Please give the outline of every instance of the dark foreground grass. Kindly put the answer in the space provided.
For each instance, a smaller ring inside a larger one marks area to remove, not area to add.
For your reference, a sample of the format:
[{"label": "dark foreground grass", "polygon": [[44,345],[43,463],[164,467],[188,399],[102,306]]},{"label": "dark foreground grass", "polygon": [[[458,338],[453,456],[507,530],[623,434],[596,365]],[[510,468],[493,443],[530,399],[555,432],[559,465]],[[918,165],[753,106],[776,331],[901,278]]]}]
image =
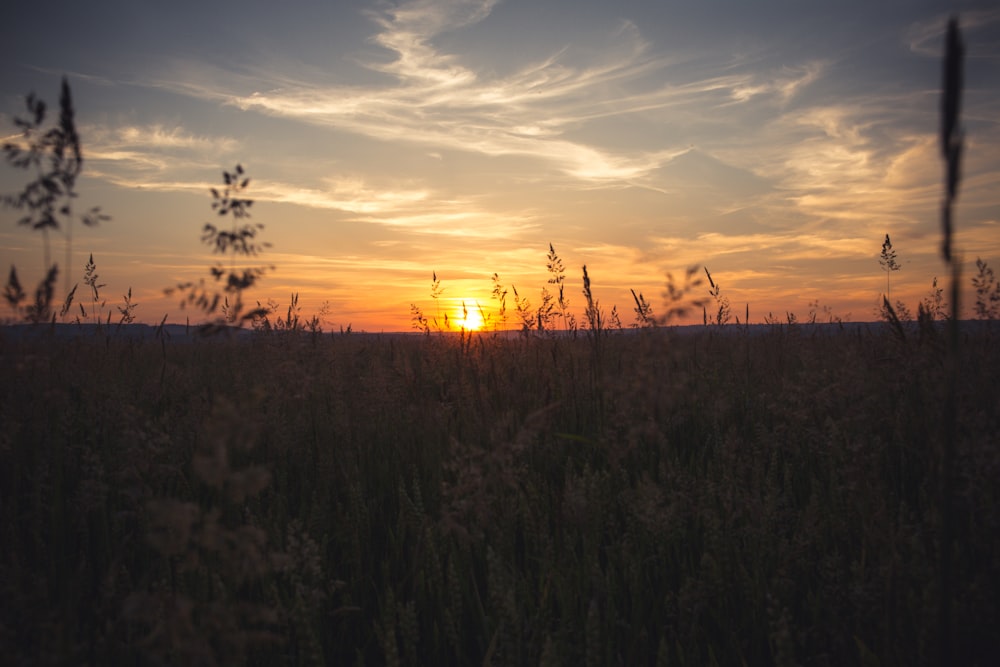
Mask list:
[{"label": "dark foreground grass", "polygon": [[[752,337],[729,330],[684,337],[655,333],[529,339],[262,335],[244,340],[185,343],[0,338],[0,653],[9,664],[707,665],[711,664],[912,665],[929,663],[938,641],[941,423],[945,388],[942,343],[932,329],[904,338],[882,326],[817,337],[792,324]],[[999,627],[1000,357],[996,336],[983,327],[963,339],[954,494],[952,609],[954,664],[986,664],[1000,653]]]}]

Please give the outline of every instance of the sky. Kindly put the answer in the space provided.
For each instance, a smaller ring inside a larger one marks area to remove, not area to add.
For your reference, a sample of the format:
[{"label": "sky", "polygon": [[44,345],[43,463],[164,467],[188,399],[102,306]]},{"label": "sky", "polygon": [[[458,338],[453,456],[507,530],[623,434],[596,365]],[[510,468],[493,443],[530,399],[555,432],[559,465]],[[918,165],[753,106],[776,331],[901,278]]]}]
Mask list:
[{"label": "sky", "polygon": [[[915,309],[946,271],[939,254],[942,167],[938,138],[943,33],[949,15],[958,13],[967,50],[963,117],[967,143],[955,224],[967,284],[978,256],[1000,271],[1000,10],[994,1],[706,1],[471,0],[153,3],[124,1],[34,3],[5,2],[0,62],[0,138],[16,142],[26,93],[34,92],[56,110],[62,76],[71,86],[84,159],[75,211],[98,205],[112,218],[92,228],[73,224],[68,275],[77,283],[92,252],[110,312],[131,288],[138,321],[180,323],[205,319],[164,288],[203,278],[220,258],[199,241],[203,224],[216,221],[209,188],[222,186],[222,173],[240,163],[252,179],[246,192],[267,251],[242,266],[273,265],[246,299],[287,305],[294,292],[305,316],[320,312],[327,330],[403,331],[411,329],[411,303],[428,315],[460,319],[461,305],[495,316],[494,273],[513,299],[513,287],[536,308],[549,277],[546,258],[550,242],[566,267],[565,296],[580,317],[584,264],[602,308],[616,307],[625,327],[633,321],[633,288],[662,315],[666,275],[682,276],[687,266],[706,266],[737,314],[759,323],[770,313],[874,321],[888,278],[877,260],[888,233],[901,268],[889,276],[891,297]],[[33,286],[43,275],[42,236],[18,223],[19,211],[1,209],[0,266],[16,265],[22,283]],[[0,164],[0,193],[15,194],[28,182],[29,173]],[[65,227],[51,237],[53,262],[66,266]],[[443,291],[435,301],[430,292],[434,273]]]}]

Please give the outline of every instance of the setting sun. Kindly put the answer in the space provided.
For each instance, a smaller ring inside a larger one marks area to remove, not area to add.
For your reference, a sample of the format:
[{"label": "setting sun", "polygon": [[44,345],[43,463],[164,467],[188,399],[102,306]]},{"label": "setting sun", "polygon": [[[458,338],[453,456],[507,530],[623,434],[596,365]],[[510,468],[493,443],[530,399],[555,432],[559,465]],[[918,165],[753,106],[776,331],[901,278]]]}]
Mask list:
[{"label": "setting sun", "polygon": [[483,328],[484,323],[482,314],[480,310],[474,303],[470,307],[469,302],[462,302],[456,309],[454,319],[456,327],[468,331],[477,331]]}]

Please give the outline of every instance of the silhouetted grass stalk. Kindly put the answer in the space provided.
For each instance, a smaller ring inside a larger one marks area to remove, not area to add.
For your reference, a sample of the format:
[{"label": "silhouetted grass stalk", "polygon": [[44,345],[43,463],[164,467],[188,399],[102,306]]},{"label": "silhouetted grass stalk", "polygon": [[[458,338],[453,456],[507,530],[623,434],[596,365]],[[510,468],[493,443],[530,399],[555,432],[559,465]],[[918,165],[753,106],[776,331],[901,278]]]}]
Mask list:
[{"label": "silhouetted grass stalk", "polygon": [[940,603],[939,616],[940,644],[940,665],[949,664],[952,658],[952,544],[954,532],[953,504],[955,455],[957,436],[957,391],[959,368],[959,336],[961,264],[953,250],[953,207],[958,194],[963,146],[963,134],[960,124],[961,101],[963,84],[964,50],[957,19],[953,16],[948,23],[944,58],[941,124],[941,146],[946,168],[945,195],[942,207],[942,223],[943,231],[942,256],[951,269],[951,301],[952,315],[948,323],[947,389],[944,410],[944,431],[941,476],[941,501],[942,529],[940,563]]}]

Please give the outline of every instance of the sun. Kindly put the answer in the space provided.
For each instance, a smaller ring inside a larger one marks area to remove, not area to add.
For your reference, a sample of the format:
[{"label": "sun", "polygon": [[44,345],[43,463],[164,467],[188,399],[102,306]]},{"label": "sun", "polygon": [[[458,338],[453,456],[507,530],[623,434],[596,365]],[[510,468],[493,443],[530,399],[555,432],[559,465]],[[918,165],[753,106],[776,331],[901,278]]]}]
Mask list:
[{"label": "sun", "polygon": [[459,305],[456,309],[453,320],[456,327],[469,331],[477,331],[482,329],[484,325],[482,315],[478,307],[472,306],[468,306],[468,302]]}]

